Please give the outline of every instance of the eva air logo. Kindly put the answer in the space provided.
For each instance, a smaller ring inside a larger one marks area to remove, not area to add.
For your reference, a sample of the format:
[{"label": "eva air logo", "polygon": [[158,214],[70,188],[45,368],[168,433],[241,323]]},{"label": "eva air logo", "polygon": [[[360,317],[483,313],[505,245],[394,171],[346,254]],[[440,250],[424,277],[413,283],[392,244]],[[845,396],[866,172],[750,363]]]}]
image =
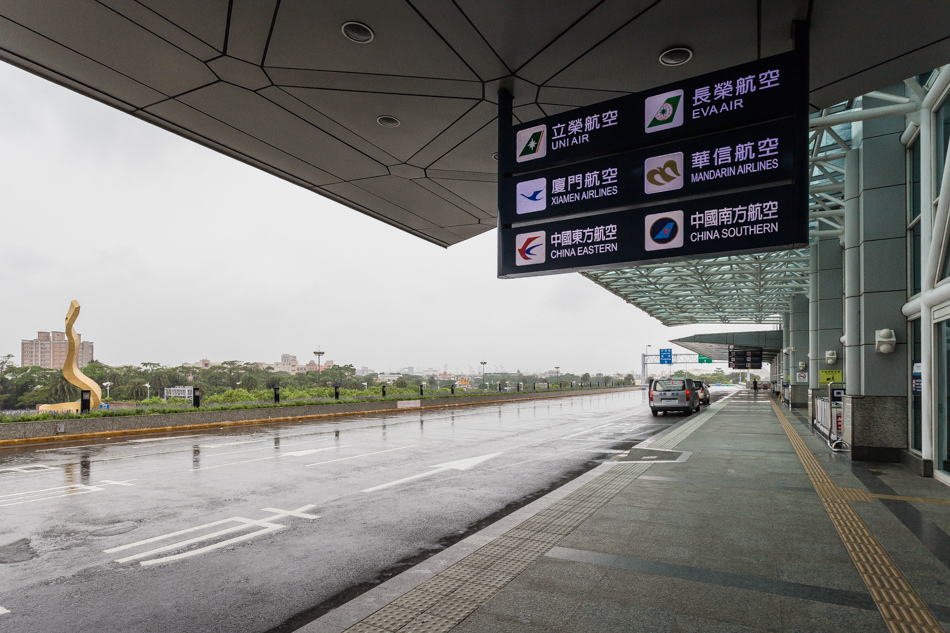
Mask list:
[{"label": "eva air logo", "polygon": [[518,131],[516,137],[516,159],[519,163],[543,157],[546,155],[546,125],[538,126]]},{"label": "eva air logo", "polygon": [[645,132],[650,133],[662,130],[681,126],[684,120],[682,102],[684,94],[683,90],[677,90],[646,98],[645,103]]},{"label": "eva air logo", "polygon": [[650,194],[681,189],[684,183],[683,173],[683,152],[676,152],[646,159],[644,166],[644,193]]}]

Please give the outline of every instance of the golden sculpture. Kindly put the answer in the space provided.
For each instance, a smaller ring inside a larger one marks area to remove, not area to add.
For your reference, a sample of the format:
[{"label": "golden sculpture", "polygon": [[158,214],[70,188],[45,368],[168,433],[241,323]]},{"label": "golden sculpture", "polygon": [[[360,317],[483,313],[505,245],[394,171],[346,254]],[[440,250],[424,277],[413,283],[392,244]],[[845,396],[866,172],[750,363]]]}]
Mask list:
[{"label": "golden sculpture", "polygon": [[[67,312],[65,322],[68,345],[66,359],[62,371],[67,381],[83,390],[90,390],[90,410],[97,410],[101,403],[101,387],[94,381],[84,375],[78,366],[78,356],[80,340],[74,326],[80,311],[80,306],[77,301],[73,299]],[[79,413],[81,409],[80,401],[38,406],[38,412],[49,411]]]}]

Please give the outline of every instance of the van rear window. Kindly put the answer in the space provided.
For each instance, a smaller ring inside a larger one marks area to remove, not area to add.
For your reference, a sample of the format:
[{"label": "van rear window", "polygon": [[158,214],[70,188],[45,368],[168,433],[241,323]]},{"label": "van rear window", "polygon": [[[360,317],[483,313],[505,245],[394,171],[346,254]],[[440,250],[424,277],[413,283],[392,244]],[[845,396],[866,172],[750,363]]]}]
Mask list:
[{"label": "van rear window", "polygon": [[682,391],[686,389],[685,380],[673,380],[667,379],[665,380],[658,380],[656,384],[656,389],[663,391]]}]

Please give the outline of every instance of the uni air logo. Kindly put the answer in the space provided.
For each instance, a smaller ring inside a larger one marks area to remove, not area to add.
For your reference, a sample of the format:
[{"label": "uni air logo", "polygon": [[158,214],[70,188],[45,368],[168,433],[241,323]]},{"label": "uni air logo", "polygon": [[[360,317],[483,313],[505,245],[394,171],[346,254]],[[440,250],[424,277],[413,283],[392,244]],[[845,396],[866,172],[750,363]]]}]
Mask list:
[{"label": "uni air logo", "polygon": [[662,130],[682,126],[684,119],[682,104],[684,94],[683,90],[677,90],[646,98],[645,103],[645,132],[650,133]]},{"label": "uni air logo", "polygon": [[683,210],[664,212],[645,216],[645,251],[653,251],[682,247],[684,242],[683,228]]},{"label": "uni air logo", "polygon": [[519,163],[543,157],[546,155],[547,138],[545,125],[538,126],[518,131],[516,135],[516,159]]},{"label": "uni air logo", "polygon": [[542,177],[537,179],[521,182],[516,185],[516,210],[517,214],[524,214],[546,210],[546,178]]},{"label": "uni air logo", "polygon": [[683,170],[683,152],[674,153],[648,158],[644,164],[644,192],[650,194],[681,189],[684,183]]},{"label": "uni air logo", "polygon": [[518,234],[515,241],[516,261],[516,266],[523,266],[544,263],[546,254],[545,247],[546,234],[544,230],[528,233]]}]

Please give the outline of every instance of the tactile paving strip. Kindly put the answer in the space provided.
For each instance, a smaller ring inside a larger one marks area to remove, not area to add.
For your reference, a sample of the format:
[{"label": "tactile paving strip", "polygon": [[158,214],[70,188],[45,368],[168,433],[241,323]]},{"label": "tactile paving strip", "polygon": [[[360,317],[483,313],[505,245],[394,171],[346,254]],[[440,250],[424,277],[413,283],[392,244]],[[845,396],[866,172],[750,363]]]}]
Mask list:
[{"label": "tactile paving strip", "polygon": [[892,633],[943,633],[942,627],[848,501],[874,501],[868,493],[859,489],[837,487],[778,406],[772,400],[772,406],[781,424],[843,542],[889,629]]}]

